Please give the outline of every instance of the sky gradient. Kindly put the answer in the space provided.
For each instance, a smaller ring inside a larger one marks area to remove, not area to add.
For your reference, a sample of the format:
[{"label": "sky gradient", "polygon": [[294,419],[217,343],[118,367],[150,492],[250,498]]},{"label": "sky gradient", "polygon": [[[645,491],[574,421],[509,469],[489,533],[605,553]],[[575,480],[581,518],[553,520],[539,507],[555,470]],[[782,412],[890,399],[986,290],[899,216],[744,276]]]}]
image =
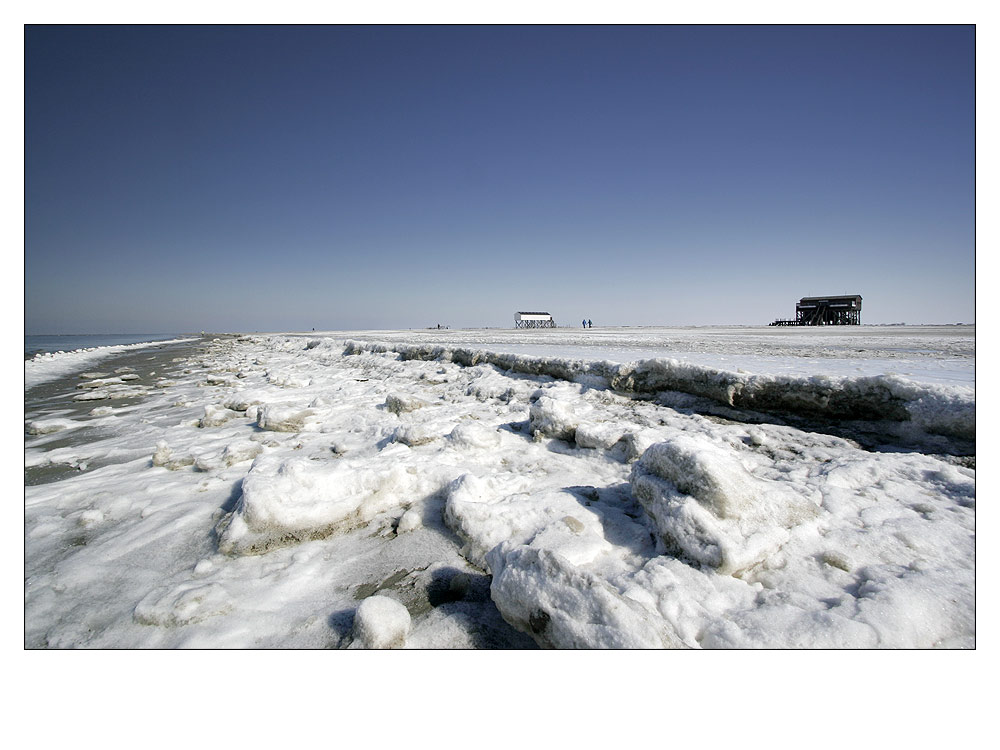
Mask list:
[{"label": "sky gradient", "polygon": [[549,310],[560,324],[651,325],[765,324],[777,317],[792,317],[799,296],[847,293],[864,295],[863,323],[974,323],[975,223],[975,34],[972,26],[274,27],[25,27],[25,333],[242,331],[511,326],[516,310]]}]

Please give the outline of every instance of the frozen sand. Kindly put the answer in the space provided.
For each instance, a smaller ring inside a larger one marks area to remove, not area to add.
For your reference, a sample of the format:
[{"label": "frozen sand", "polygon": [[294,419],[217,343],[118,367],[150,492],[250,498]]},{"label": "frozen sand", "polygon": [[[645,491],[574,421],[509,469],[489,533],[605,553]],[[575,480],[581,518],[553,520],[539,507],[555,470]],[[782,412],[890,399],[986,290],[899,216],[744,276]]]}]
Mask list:
[{"label": "frozen sand", "polygon": [[[67,478],[26,488],[26,645],[60,647],[341,647],[385,644],[406,647],[966,647],[974,645],[975,471],[956,446],[968,442],[968,425],[945,414],[974,415],[972,337],[879,336],[820,338],[798,371],[716,374],[683,357],[694,355],[739,356],[741,346],[793,363],[792,338],[766,334],[714,341],[692,329],[656,332],[654,352],[679,364],[646,368],[674,386],[694,383],[702,393],[655,390],[617,390],[601,379],[608,371],[578,362],[629,362],[636,356],[571,357],[585,332],[556,329],[561,338],[513,339],[522,332],[392,332],[221,338],[151,374],[136,366],[137,380],[58,393],[27,415],[26,465]],[[815,361],[853,361],[877,377],[899,361],[931,363],[954,358],[954,379],[876,381],[897,413],[889,420],[825,418],[814,397],[804,415],[754,410],[715,398],[721,390],[752,394],[764,375],[783,385],[816,378]],[[548,357],[461,364],[454,352],[480,345],[500,354],[514,346],[545,347]],[[650,333],[604,335],[601,353],[646,351]],[[79,393],[142,388],[141,397],[80,402]],[[355,622],[360,603],[377,596],[395,600],[408,612],[375,601]],[[889,450],[894,441],[920,444],[924,453]],[[686,338],[682,352],[666,350],[666,340]],[[887,338],[905,343],[885,357]]]}]

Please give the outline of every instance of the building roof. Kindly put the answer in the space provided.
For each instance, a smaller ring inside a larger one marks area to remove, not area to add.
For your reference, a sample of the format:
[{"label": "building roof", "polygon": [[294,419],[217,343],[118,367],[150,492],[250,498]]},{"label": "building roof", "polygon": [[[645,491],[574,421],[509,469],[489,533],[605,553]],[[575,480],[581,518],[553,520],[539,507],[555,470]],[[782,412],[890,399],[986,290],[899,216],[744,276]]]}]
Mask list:
[{"label": "building roof", "polygon": [[862,295],[826,295],[828,296],[805,297],[801,298],[800,302],[827,300],[828,301],[842,299],[862,299]]}]

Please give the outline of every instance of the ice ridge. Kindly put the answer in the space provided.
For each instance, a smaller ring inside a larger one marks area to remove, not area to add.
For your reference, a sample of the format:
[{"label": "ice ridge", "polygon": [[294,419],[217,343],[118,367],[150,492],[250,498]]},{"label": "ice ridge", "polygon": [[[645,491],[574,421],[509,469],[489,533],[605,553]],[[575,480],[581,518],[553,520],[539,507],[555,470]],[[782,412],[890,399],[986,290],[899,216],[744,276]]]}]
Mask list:
[{"label": "ice ridge", "polygon": [[908,422],[928,433],[975,441],[975,392],[969,387],[918,383],[896,375],[853,377],[764,375],[732,372],[683,362],[669,358],[656,358],[621,364],[604,360],[586,360],[552,357],[539,357],[466,348],[450,348],[438,345],[409,345],[347,340],[343,354],[378,353],[397,353],[402,360],[442,360],[466,366],[489,364],[503,370],[602,386],[624,393],[655,394],[665,391],[675,391],[707,398],[723,405],[761,412],[840,420]]}]

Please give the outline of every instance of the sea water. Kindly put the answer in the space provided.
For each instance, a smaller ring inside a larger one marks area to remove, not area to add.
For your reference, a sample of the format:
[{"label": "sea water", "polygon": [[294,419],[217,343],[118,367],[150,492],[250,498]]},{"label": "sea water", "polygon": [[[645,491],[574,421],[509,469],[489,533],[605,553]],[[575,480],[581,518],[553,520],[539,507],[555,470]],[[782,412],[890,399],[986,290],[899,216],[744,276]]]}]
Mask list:
[{"label": "sea water", "polygon": [[26,357],[42,352],[72,351],[80,349],[140,343],[150,341],[159,341],[179,338],[181,334],[172,334],[162,333],[152,334],[135,333],[131,334],[97,334],[61,335],[25,335],[25,345],[24,352]]}]

